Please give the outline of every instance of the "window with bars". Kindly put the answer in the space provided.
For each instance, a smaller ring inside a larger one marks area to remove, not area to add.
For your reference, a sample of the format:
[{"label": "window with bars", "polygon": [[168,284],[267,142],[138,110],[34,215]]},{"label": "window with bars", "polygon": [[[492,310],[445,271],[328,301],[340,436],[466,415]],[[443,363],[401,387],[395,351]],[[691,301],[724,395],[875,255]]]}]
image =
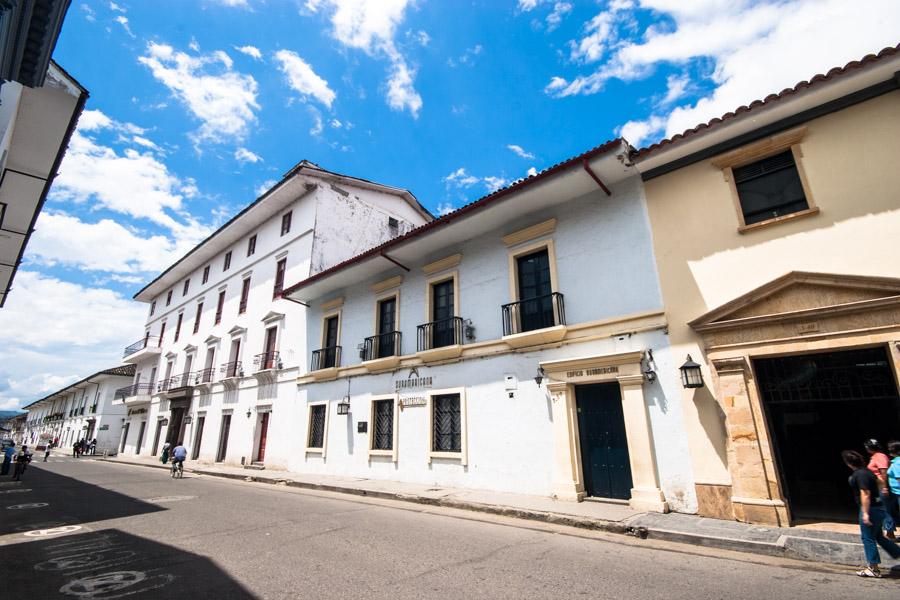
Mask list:
[{"label": "window with bars", "polygon": [[733,168],[734,181],[740,201],[745,226],[809,209],[795,160],[791,149],[744,166]]},{"label": "window with bars", "polygon": [[432,452],[461,452],[461,405],[459,393],[432,396],[432,435],[433,442]]},{"label": "window with bars", "polygon": [[323,448],[324,444],[325,427],[326,411],[327,405],[322,404],[318,405],[310,406],[310,418],[307,447],[312,448]]},{"label": "window with bars", "polygon": [[373,402],[373,425],[372,450],[393,450],[394,401],[391,399],[379,400]]}]

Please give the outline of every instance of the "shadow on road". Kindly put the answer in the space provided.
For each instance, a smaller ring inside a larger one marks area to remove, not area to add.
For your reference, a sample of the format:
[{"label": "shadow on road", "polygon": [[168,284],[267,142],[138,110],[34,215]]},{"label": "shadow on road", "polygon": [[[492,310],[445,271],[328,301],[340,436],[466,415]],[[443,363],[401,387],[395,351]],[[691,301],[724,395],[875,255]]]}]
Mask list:
[{"label": "shadow on road", "polygon": [[118,598],[141,599],[176,598],[250,599],[257,598],[206,557],[114,529],[97,531],[3,546],[3,578],[6,589],[17,591],[16,597],[41,598],[89,598],[98,600]]},{"label": "shadow on road", "polygon": [[31,464],[20,482],[15,487],[10,484],[0,487],[0,535],[40,528],[47,528],[63,525],[88,523],[161,511],[165,508],[70,477]]}]

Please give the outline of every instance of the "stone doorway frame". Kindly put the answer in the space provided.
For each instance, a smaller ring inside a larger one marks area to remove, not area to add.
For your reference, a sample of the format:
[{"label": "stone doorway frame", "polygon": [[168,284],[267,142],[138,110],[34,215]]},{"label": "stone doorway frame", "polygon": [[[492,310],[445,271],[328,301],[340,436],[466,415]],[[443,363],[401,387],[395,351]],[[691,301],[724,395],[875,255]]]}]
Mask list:
[{"label": "stone doorway frame", "polygon": [[540,366],[548,377],[547,388],[551,395],[556,461],[556,475],[553,487],[555,498],[568,501],[584,501],[585,494],[575,396],[575,385],[618,382],[620,389],[633,484],[629,506],[638,511],[668,512],[669,508],[659,484],[649,416],[643,392],[644,376],[641,365],[644,354],[643,350],[625,353],[540,362]]}]

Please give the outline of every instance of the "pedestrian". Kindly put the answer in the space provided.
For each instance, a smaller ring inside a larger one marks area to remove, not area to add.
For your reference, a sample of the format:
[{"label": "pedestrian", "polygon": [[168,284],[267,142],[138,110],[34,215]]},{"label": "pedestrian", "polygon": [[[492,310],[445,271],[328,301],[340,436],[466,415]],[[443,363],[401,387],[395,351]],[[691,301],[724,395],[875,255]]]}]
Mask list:
[{"label": "pedestrian", "polygon": [[890,493],[887,478],[887,470],[890,465],[890,460],[886,454],[882,451],[881,445],[877,439],[868,439],[863,445],[870,457],[867,467],[878,479],[882,497],[885,501],[886,515],[884,523],[884,530],[888,538],[894,540],[894,520],[887,503]]},{"label": "pedestrian", "polygon": [[10,444],[4,449],[2,466],[0,466],[0,476],[4,476],[9,473],[10,467],[16,453],[15,446],[15,442],[10,442]]},{"label": "pedestrian", "polygon": [[19,481],[27,466],[31,459],[31,454],[28,449],[27,445],[23,445],[16,457],[16,463],[13,476],[14,480]]},{"label": "pedestrian", "polygon": [[852,450],[846,450],[842,452],[842,460],[853,472],[848,481],[859,508],[860,537],[864,548],[866,564],[857,574],[862,577],[880,578],[881,574],[879,566],[881,561],[878,546],[880,546],[894,559],[900,558],[900,546],[884,536],[883,525],[885,513],[878,480],[866,466],[866,461],[860,453]]},{"label": "pedestrian", "polygon": [[894,519],[895,529],[900,520],[900,441],[890,441],[887,446],[889,453],[892,458],[891,463],[887,471],[887,476],[890,493],[890,499],[892,502],[888,505]]},{"label": "pedestrian", "polygon": [[47,446],[46,444],[44,455],[43,462],[48,462],[48,459],[51,453],[52,445],[53,444],[48,442]]},{"label": "pedestrian", "polygon": [[96,438],[93,438],[90,443],[90,453],[91,455],[95,455],[96,451],[97,442]]},{"label": "pedestrian", "polygon": [[76,458],[78,457],[78,441],[76,440],[72,447],[73,457]]},{"label": "pedestrian", "polygon": [[167,464],[169,457],[169,452],[171,445],[169,442],[165,442],[163,446],[162,454],[160,459],[163,464]]}]

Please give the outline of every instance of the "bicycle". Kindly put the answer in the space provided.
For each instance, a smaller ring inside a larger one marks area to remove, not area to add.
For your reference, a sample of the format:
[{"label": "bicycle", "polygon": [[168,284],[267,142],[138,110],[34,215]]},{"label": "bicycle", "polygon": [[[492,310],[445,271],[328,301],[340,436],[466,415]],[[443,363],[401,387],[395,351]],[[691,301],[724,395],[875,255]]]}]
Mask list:
[{"label": "bicycle", "polygon": [[171,471],[171,478],[182,478],[184,469],[183,465],[183,461],[173,460]]}]

